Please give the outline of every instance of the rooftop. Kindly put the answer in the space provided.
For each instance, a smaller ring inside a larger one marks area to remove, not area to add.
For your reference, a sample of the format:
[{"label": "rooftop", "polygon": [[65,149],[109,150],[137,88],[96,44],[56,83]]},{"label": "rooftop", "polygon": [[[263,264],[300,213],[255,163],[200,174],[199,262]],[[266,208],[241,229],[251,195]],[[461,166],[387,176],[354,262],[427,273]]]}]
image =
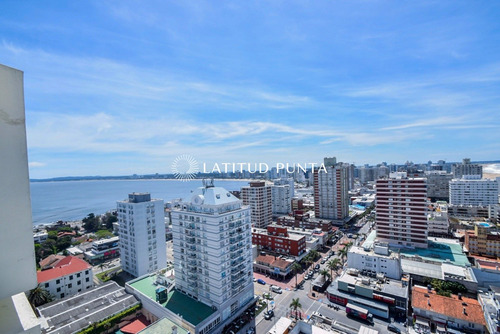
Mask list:
[{"label": "rooftop", "polygon": [[412,290],[412,307],[444,315],[451,318],[458,319],[477,324],[486,325],[482,308],[478,301],[475,299],[464,297],[460,299],[456,294],[449,297],[437,295],[434,290],[430,291],[425,287],[414,286]]},{"label": "rooftop", "polygon": [[156,322],[139,332],[139,334],[155,334],[159,333],[166,334],[173,334],[173,328],[175,327],[177,331],[175,332],[178,334],[187,334],[190,332],[184,328],[180,327],[176,324],[167,318],[162,318]]},{"label": "rooftop", "polygon": [[[305,236],[300,234],[302,233],[307,234],[302,231],[287,230],[287,236],[273,233],[269,233],[267,229],[261,228],[254,228],[256,227],[252,228],[252,233],[268,236],[284,238],[298,241],[304,238],[305,238]],[[268,227],[281,227],[283,226],[277,225],[269,225]],[[311,233],[313,232],[309,232],[307,233]]]},{"label": "rooftop", "polygon": [[457,265],[464,266],[470,266],[470,263],[462,250],[462,247],[458,240],[429,237],[428,240],[428,248],[424,249],[418,248],[412,249],[400,248],[390,248],[394,251],[399,251],[401,255],[408,257],[419,257],[421,258],[435,261],[446,262]]},{"label": "rooftop", "polygon": [[[383,283],[379,283],[376,279],[359,275],[360,276],[354,276],[350,275],[345,271],[337,280],[345,282],[348,284],[363,286],[372,288],[374,290],[391,295],[406,298],[408,297],[408,287],[402,285],[402,281],[398,281],[386,278]],[[369,284],[364,284],[362,280],[368,280]]]},{"label": "rooftop", "polygon": [[[174,289],[172,289],[168,295],[168,300],[161,304],[161,305],[174,313],[182,316],[187,321],[193,325],[196,326],[215,312],[212,308]],[[151,275],[133,281],[128,283],[130,286],[153,300],[156,300],[156,290],[159,286],[154,284],[156,280],[156,275]]]},{"label": "rooftop", "polygon": [[270,267],[277,267],[281,269],[285,269],[293,263],[295,261],[282,259],[281,258],[270,255],[260,255],[256,258],[256,262],[261,262],[266,264]]},{"label": "rooftop", "polygon": [[38,283],[42,283],[61,277],[86,270],[87,269],[91,269],[91,267],[88,263],[81,259],[76,257],[71,256],[67,256],[55,264],[53,268],[46,270],[37,272],[37,279]]},{"label": "rooftop", "polygon": [[91,323],[99,322],[107,318],[123,311],[139,303],[134,296],[125,292],[124,288],[121,287],[116,283],[112,281],[73,296],[38,307],[42,329],[42,333],[47,333],[67,334],[77,332],[87,327]]}]

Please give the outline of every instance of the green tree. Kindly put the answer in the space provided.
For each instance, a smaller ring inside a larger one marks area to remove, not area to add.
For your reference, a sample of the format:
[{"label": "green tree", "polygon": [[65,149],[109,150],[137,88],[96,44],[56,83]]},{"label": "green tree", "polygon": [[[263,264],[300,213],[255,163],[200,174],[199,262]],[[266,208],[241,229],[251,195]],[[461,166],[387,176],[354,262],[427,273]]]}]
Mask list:
[{"label": "green tree", "polygon": [[340,265],[340,260],[337,258],[335,258],[331,260],[327,263],[327,268],[330,269],[330,274],[332,278],[333,276],[333,271],[337,272],[338,269]]},{"label": "green tree", "polygon": [[30,290],[28,296],[28,300],[34,310],[37,307],[47,303],[53,300],[53,299],[49,292],[39,284],[34,288],[34,289]]},{"label": "green tree", "polygon": [[302,269],[302,267],[299,263],[295,262],[292,265],[291,269],[294,271],[296,282],[296,288],[298,285],[298,274],[297,276],[298,272]]},{"label": "green tree", "polygon": [[341,256],[342,262],[347,255],[348,251],[348,250],[347,246],[343,247],[339,252],[339,253]]},{"label": "green tree", "polygon": [[94,213],[90,213],[89,215],[82,220],[83,224],[83,226],[87,232],[94,232],[98,230],[99,226],[99,218],[94,215]]},{"label": "green tree", "polygon": [[316,260],[319,256],[319,255],[318,251],[314,250],[311,250],[308,255],[310,256],[314,263],[315,260],[316,262]]},{"label": "green tree", "polygon": [[71,246],[71,239],[73,239],[69,236],[65,236],[61,238],[58,238],[55,244],[56,247],[58,252],[62,251]]},{"label": "green tree", "polygon": [[104,217],[103,222],[108,230],[112,230],[113,228],[113,223],[118,221],[118,217],[108,212]]},{"label": "green tree", "polygon": [[48,238],[50,239],[57,240],[57,234],[58,232],[54,230],[53,231],[49,231],[47,232],[48,234]]},{"label": "green tree", "polygon": [[318,273],[322,276],[323,276],[323,281],[327,281],[331,276],[329,272],[327,271],[329,270],[323,269]]},{"label": "green tree", "polygon": [[300,302],[299,298],[294,298],[291,303],[289,307],[294,311],[295,311],[296,315],[296,319],[299,319],[298,313],[298,309],[301,309],[302,307],[301,303]]}]

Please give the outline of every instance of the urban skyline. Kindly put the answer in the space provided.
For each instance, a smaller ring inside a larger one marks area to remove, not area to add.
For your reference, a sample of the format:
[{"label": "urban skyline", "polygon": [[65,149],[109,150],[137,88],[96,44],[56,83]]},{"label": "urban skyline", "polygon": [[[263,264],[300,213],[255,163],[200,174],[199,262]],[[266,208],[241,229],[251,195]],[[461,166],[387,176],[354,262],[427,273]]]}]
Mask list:
[{"label": "urban skyline", "polygon": [[244,2],[180,4],[153,2],[136,7],[132,2],[47,4],[43,7],[6,0],[0,6],[0,26],[3,32],[0,47],[0,63],[24,70],[28,148],[31,178],[43,178],[76,175],[122,175],[166,172],[175,157],[181,154],[191,154],[204,162],[231,161],[267,162],[292,161],[299,155],[303,161],[320,161],[324,156],[335,155],[339,161],[376,164],[382,160],[395,162],[436,160],[457,161],[469,156],[473,161],[496,160],[499,147],[498,95],[500,72],[498,60],[498,22],[499,4],[442,2],[396,3],[389,2],[285,3],[248,3]]}]

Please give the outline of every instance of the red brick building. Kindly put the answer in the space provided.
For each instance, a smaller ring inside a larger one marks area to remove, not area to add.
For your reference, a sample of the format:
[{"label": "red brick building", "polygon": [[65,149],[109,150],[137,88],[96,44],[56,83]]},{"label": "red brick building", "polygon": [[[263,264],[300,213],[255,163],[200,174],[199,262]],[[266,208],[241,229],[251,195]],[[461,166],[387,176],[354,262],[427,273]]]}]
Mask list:
[{"label": "red brick building", "polygon": [[289,234],[287,229],[288,228],[272,224],[274,225],[268,225],[266,229],[252,228],[252,243],[259,246],[260,249],[269,250],[282,254],[298,256],[306,251],[306,238],[303,236],[293,234]]}]

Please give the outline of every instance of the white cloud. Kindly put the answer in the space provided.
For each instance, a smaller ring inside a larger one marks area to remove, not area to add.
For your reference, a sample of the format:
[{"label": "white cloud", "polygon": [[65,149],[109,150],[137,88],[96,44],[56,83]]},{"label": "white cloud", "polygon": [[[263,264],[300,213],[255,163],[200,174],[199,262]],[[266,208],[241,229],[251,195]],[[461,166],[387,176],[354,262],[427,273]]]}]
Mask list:
[{"label": "white cloud", "polygon": [[46,163],[35,161],[31,162],[29,162],[29,167],[32,168],[37,168],[46,166]]}]

